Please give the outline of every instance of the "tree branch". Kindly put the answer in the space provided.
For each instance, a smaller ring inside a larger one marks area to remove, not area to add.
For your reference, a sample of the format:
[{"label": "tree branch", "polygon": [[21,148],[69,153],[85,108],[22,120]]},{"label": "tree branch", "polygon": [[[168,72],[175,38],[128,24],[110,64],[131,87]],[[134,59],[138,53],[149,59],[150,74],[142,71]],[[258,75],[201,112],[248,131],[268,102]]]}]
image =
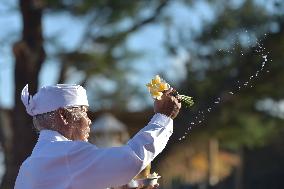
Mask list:
[{"label": "tree branch", "polygon": [[160,14],[169,1],[170,0],[165,0],[161,2],[161,3],[156,9],[153,15],[146,19],[141,21],[138,23],[137,23],[131,28],[127,31],[125,32],[128,33],[133,32],[140,28],[141,27],[145,25],[154,21],[155,21],[155,20]]},{"label": "tree branch", "polygon": [[[110,41],[113,47],[117,44],[121,42],[121,41],[125,39],[125,38],[128,34],[136,31],[145,25],[150,23],[154,21],[155,21],[162,11],[166,6],[168,4],[169,0],[165,0],[160,3],[160,4],[156,9],[154,13],[154,14],[147,18],[138,22],[132,26],[132,27],[125,31],[113,36],[108,38],[104,36],[101,36],[94,39],[94,41]],[[111,47],[110,50],[112,49]]]}]

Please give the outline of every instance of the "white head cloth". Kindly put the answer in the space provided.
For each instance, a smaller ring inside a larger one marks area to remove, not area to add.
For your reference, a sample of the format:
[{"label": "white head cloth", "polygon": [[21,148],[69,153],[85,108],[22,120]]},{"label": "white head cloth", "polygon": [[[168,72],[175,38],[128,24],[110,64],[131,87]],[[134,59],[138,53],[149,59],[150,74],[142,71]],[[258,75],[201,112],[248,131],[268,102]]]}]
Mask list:
[{"label": "white head cloth", "polygon": [[89,106],[87,98],[86,91],[83,87],[79,85],[67,84],[58,84],[54,86],[47,86],[43,87],[33,96],[30,95],[28,91],[28,83],[23,89],[21,95],[21,99],[26,108],[27,113],[32,116],[39,114],[50,112],[56,110],[61,107],[68,107],[86,105],[84,106]]}]

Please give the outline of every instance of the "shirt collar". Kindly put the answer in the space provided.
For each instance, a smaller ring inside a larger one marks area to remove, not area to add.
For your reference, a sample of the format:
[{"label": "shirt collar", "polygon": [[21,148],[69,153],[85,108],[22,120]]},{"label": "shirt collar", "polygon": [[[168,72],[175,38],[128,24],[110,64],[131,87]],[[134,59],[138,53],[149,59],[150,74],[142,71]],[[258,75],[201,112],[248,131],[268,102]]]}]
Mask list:
[{"label": "shirt collar", "polygon": [[41,132],[40,130],[40,134],[38,140],[39,141],[43,140],[54,141],[72,141],[68,139],[59,133],[59,132],[51,130],[42,130]]}]

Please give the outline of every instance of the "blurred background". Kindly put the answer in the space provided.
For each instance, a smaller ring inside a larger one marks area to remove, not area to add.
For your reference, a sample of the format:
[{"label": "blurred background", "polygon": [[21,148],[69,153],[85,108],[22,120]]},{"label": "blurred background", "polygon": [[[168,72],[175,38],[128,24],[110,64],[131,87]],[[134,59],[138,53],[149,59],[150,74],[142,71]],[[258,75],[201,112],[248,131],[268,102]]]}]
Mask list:
[{"label": "blurred background", "polygon": [[284,2],[280,0],[141,0],[137,1],[123,0],[0,0],[0,141],[1,145],[0,166],[1,189],[13,188],[19,167],[23,161],[30,153],[37,139],[37,134],[33,128],[31,118],[27,115],[20,99],[20,91],[27,83],[34,94],[40,86],[61,83],[77,83],[87,88],[90,105],[90,118],[98,125],[92,136],[114,145],[124,143],[148,122],[153,114],[153,102],[145,86],[155,75],[159,74],[182,94],[192,95],[196,104],[189,110],[183,108],[175,122],[174,133],[166,148],[152,164],[151,172],[157,172],[163,177],[159,180],[161,188],[187,189],[284,189],[284,100],[283,76],[284,72]]}]

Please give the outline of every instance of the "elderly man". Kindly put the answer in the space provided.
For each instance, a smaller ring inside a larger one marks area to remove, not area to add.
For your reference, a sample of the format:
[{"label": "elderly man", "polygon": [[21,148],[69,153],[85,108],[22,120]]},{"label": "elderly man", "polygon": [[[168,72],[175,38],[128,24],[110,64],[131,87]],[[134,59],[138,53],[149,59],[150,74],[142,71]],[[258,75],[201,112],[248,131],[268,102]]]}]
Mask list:
[{"label": "elderly man", "polygon": [[40,133],[39,138],[30,156],[22,164],[16,180],[15,189],[104,189],[109,187],[120,186],[128,183],[156,157],[165,147],[173,131],[173,120],[177,115],[181,106],[177,99],[170,95],[171,90],[166,91],[161,100],[154,101],[154,110],[155,114],[147,125],[140,131],[125,145],[120,147],[104,148],[98,148],[94,145],[87,142],[89,135],[91,122],[87,115],[88,106],[88,102],[85,89],[78,85],[59,84],[54,86],[48,86],[41,88],[34,96],[30,96],[26,85],[22,92],[22,100],[29,115],[33,116],[33,122],[35,127]]}]

